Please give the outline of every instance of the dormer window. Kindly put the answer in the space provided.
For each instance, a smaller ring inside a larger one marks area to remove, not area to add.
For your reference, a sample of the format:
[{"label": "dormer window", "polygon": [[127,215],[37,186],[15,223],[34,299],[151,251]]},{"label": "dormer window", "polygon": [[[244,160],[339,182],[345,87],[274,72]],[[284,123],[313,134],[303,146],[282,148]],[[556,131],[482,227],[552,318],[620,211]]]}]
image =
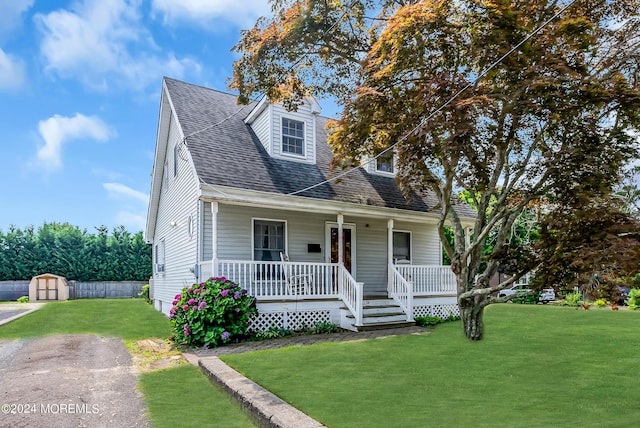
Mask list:
[{"label": "dormer window", "polygon": [[377,172],[393,174],[395,173],[394,166],[394,155],[393,151],[388,151],[390,152],[385,153],[377,158],[376,159],[376,163],[375,167]]},{"label": "dormer window", "polygon": [[305,156],[304,149],[304,122],[294,120],[286,118],[282,118],[282,153],[295,154],[293,155]]}]

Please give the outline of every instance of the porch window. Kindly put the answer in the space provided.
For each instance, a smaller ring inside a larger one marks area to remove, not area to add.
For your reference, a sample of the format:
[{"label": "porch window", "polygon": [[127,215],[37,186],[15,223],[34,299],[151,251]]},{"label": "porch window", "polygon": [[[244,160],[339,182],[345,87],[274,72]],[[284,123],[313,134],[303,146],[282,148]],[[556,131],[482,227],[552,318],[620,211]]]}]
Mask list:
[{"label": "porch window", "polygon": [[256,219],[254,221],[254,260],[259,261],[280,261],[280,252],[286,252],[285,247],[285,221],[264,220]]},{"label": "porch window", "polygon": [[395,264],[399,261],[411,261],[411,234],[408,232],[401,232],[393,231],[393,259]]},{"label": "porch window", "polygon": [[304,122],[292,120],[287,118],[282,118],[282,152],[287,153],[304,156]]}]

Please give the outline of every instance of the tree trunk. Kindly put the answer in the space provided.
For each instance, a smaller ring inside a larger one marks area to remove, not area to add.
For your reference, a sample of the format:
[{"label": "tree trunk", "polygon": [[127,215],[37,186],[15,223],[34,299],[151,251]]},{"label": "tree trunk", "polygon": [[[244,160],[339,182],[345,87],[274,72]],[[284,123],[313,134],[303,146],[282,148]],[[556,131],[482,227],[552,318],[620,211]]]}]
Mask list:
[{"label": "tree trunk", "polygon": [[484,306],[479,307],[474,304],[473,300],[460,304],[461,318],[465,336],[470,340],[481,340],[483,335],[483,316]]}]

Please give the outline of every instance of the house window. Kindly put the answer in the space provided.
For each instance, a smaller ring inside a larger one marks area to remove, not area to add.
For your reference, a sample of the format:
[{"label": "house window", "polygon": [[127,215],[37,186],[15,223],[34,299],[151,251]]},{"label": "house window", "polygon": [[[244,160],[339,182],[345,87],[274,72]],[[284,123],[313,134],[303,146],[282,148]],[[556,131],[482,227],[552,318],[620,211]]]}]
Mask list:
[{"label": "house window", "polygon": [[390,151],[376,158],[376,171],[394,174],[394,155],[393,151]]},{"label": "house window", "polygon": [[158,244],[155,245],[155,273],[165,273],[165,240],[161,239]]},{"label": "house window", "polygon": [[281,221],[254,219],[254,247],[253,252],[254,260],[259,261],[280,261],[280,252],[285,252],[285,222]]},{"label": "house window", "polygon": [[179,143],[178,142],[175,146],[174,144],[173,157],[174,157],[173,161],[173,174],[175,178],[177,176],[178,168],[179,144]]},{"label": "house window", "polygon": [[287,118],[282,118],[282,152],[304,156],[304,122],[292,120]]},{"label": "house window", "polygon": [[393,259],[395,264],[399,261],[411,261],[411,234],[408,232],[401,232],[393,231]]},{"label": "house window", "polygon": [[165,160],[163,171],[163,176],[162,185],[163,191],[166,191],[168,187],[168,162]]}]

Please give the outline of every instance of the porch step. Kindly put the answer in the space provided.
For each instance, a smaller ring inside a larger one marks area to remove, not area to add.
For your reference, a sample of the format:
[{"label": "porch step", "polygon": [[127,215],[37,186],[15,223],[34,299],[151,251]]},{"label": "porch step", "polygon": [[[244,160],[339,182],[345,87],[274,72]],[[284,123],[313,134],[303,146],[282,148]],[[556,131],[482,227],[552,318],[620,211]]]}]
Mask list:
[{"label": "porch step", "polygon": [[358,331],[385,329],[404,327],[415,325],[415,322],[407,322],[406,315],[394,300],[381,296],[366,296],[363,300],[363,313],[362,326],[355,326],[355,318],[346,307],[341,308],[343,324],[343,328],[347,328],[351,330]]},{"label": "porch step", "polygon": [[366,324],[362,326],[357,327],[357,331],[365,331],[378,330],[408,327],[415,326],[415,322],[402,321],[404,322],[390,322],[371,324]]}]

